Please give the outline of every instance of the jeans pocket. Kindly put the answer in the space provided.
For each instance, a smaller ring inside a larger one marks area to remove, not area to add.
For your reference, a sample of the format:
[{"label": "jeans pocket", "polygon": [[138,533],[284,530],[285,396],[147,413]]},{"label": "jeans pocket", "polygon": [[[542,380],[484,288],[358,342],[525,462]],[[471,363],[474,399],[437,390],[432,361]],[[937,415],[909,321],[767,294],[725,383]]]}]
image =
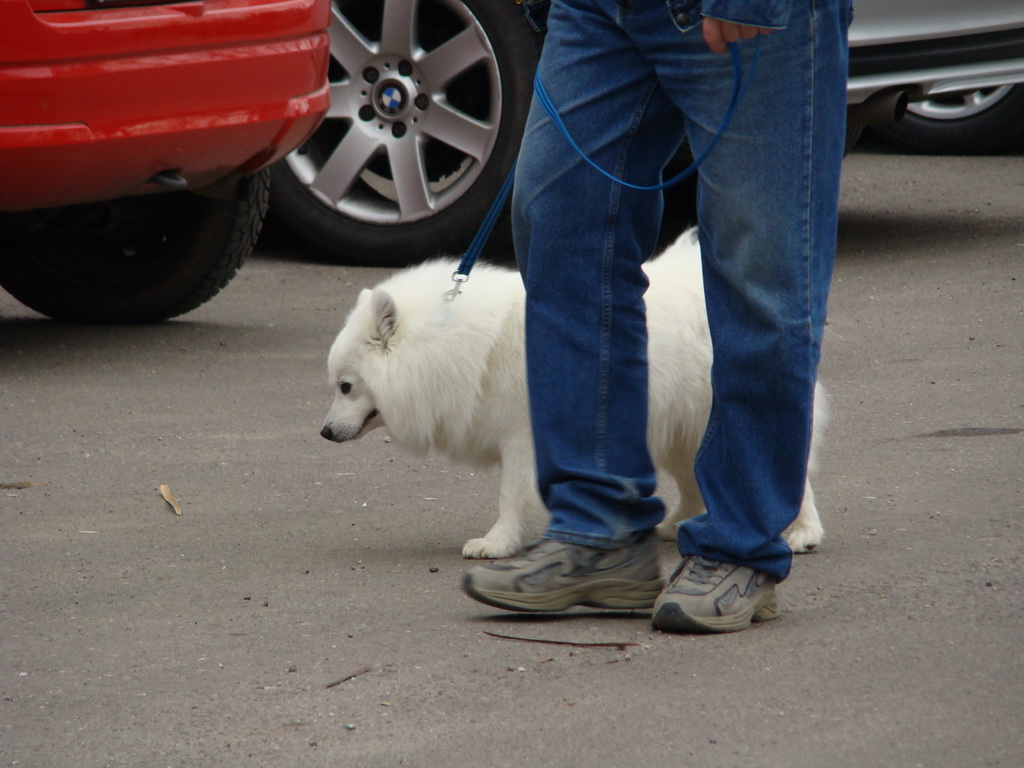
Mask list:
[{"label": "jeans pocket", "polygon": [[702,16],[700,10],[701,4],[700,0],[666,0],[672,22],[680,32],[687,32],[699,25],[702,20]]}]

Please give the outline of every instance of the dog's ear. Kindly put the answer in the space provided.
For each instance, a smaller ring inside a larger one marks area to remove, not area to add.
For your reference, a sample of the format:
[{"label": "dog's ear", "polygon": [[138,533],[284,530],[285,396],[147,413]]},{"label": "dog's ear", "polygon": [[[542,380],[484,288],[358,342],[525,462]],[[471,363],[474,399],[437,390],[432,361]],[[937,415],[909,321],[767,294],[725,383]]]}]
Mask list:
[{"label": "dog's ear", "polygon": [[376,321],[376,337],[380,342],[385,349],[397,326],[398,319],[397,308],[393,298],[386,291],[376,288],[373,292],[373,308]]}]

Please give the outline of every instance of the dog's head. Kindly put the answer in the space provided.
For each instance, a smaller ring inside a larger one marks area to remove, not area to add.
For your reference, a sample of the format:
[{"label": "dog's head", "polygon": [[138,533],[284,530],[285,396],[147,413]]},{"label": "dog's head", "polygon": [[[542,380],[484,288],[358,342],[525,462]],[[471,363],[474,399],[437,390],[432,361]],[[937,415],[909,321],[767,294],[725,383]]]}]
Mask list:
[{"label": "dog's head", "polygon": [[386,425],[374,392],[375,373],[380,369],[374,358],[387,353],[397,326],[397,313],[395,303],[388,293],[380,289],[363,289],[353,310],[331,348],[328,358],[328,372],[329,382],[334,391],[334,400],[320,433],[324,438],[337,442],[357,439],[373,429]]}]

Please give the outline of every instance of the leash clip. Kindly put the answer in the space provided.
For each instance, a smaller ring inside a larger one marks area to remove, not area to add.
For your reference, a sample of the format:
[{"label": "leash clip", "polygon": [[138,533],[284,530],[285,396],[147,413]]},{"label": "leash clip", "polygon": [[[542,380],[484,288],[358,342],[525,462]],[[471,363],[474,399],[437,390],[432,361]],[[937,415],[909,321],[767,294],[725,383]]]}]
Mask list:
[{"label": "leash clip", "polygon": [[453,288],[443,294],[443,299],[445,303],[451,303],[461,292],[460,285],[468,281],[470,275],[456,271],[452,276],[452,281],[456,284]]}]

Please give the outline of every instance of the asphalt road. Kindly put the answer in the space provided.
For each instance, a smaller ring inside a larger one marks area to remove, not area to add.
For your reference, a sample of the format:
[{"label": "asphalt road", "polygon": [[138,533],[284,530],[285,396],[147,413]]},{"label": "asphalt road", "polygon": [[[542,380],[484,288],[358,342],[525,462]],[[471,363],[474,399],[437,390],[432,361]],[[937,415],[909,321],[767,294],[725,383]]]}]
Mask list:
[{"label": "asphalt road", "polygon": [[[323,360],[357,290],[378,281],[386,271],[321,264],[278,229],[220,297],[177,322],[138,328],[74,327],[43,320],[2,294],[0,302],[0,764],[37,767],[147,766],[720,766],[1024,766],[1024,581],[1021,565],[1024,438],[1024,157],[914,158],[867,149],[847,158],[840,243],[822,374],[833,396],[834,420],[816,489],[828,538],[816,554],[801,557],[781,590],[782,619],[730,636],[684,637],[655,633],[641,614],[576,611],[553,619],[497,614],[460,594],[461,544],[485,531],[495,515],[496,476],[401,453],[379,432],[340,447],[317,435],[330,399]],[[166,483],[183,507],[177,517],[157,489]],[[666,544],[664,569],[675,564]]]}]

